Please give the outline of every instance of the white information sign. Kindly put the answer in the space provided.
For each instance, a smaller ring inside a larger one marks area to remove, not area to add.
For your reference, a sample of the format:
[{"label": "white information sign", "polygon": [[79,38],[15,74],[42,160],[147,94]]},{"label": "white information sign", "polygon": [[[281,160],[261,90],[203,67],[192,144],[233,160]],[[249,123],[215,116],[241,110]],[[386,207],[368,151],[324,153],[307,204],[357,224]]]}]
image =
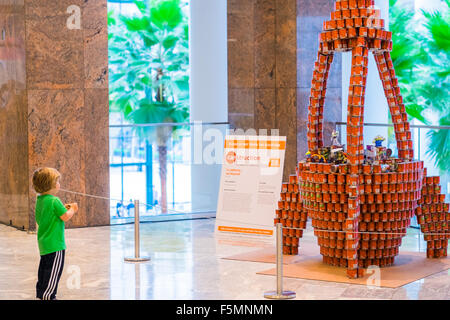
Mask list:
[{"label": "white information sign", "polygon": [[272,136],[244,136],[232,135],[225,138],[224,155],[218,201],[215,231],[217,236],[221,239],[238,240],[248,240],[260,242],[271,242],[274,238],[274,219],[281,190],[286,143],[286,137]]}]

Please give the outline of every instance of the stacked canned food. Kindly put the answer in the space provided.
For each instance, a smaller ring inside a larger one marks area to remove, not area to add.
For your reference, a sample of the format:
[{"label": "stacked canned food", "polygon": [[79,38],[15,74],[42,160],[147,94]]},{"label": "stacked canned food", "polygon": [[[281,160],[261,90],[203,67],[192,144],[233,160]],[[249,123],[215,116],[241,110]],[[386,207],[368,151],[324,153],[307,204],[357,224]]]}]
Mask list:
[{"label": "stacked canned food", "polygon": [[291,175],[289,179],[289,183],[282,183],[281,197],[278,203],[278,208],[276,211],[276,217],[274,220],[274,224],[281,223],[283,227],[283,254],[294,255],[298,254],[299,240],[303,235],[303,230],[306,229],[307,217],[306,213],[303,209],[303,204],[300,198],[298,179],[297,175]]},{"label": "stacked canned food", "polygon": [[[351,174],[350,170],[351,166],[345,165],[335,165],[323,163],[304,163],[300,162],[298,170],[299,174],[300,192],[304,209],[311,218],[322,254],[324,263],[347,267],[350,274],[357,273],[359,269],[374,265],[382,267],[391,265],[394,261],[394,257],[398,254],[398,249],[409,225],[420,197],[423,167],[423,162],[401,162],[396,165],[397,172],[381,172],[381,165],[362,165],[363,172],[357,175]],[[355,182],[355,175],[359,186],[357,198],[353,196],[351,187]]]},{"label": "stacked canned food", "polygon": [[380,18],[380,10],[375,8],[373,0],[359,0],[341,1],[337,0],[335,4],[336,11],[331,13],[331,20],[323,22],[323,31],[319,37],[319,51],[325,53],[336,51],[345,51],[352,50],[359,38],[363,38],[367,39],[368,47],[377,50],[392,50],[391,32],[383,30],[385,21]]},{"label": "stacked canned food", "polygon": [[322,134],[323,128],[323,115],[326,91],[327,81],[331,64],[333,60],[333,54],[325,55],[319,52],[314,66],[312,84],[310,94],[310,101],[308,119],[308,146],[309,150],[313,150],[317,147],[323,147],[323,138]]},{"label": "stacked canned food", "polygon": [[[427,244],[427,258],[447,257],[448,241],[450,234],[449,225],[450,219],[449,204],[445,203],[445,195],[441,193],[440,181],[439,177],[427,177],[422,161],[398,162],[394,169],[382,172],[381,165],[362,165],[362,171],[359,175],[359,194],[356,202],[349,196],[352,180],[348,165],[336,165],[324,163],[314,163],[300,162],[298,166],[298,175],[291,175],[289,183],[284,182],[275,223],[283,223],[283,250],[283,254],[297,254],[299,241],[306,226],[307,217],[311,218],[315,236],[317,237],[324,263],[335,266],[346,267],[350,276],[354,273],[361,275],[364,269],[372,265],[383,267],[392,265],[408,228],[412,217],[416,214]],[[355,211],[358,215],[351,226],[348,218],[355,215]],[[357,264],[354,269],[350,264]]]},{"label": "stacked canned food", "polygon": [[374,56],[387,100],[394,128],[395,135],[398,146],[398,157],[404,159],[413,159],[413,144],[407,115],[398,84],[398,79],[396,78],[393,63],[389,52],[374,53]]},{"label": "stacked canned food", "polygon": [[[384,22],[380,17],[380,11],[374,7],[374,0],[338,1],[334,4],[337,11],[331,12],[331,20],[324,23],[324,29],[319,38],[319,52],[314,68],[309,105],[307,140],[310,158],[299,163],[297,171],[299,187],[297,191],[292,183],[297,179],[292,177],[288,184],[284,184],[275,222],[282,222],[287,227],[294,225],[294,221],[301,221],[301,229],[306,228],[306,218],[310,216],[325,264],[347,267],[347,275],[352,278],[359,277],[368,265],[387,266],[392,265],[412,217],[416,212],[428,245],[428,257],[439,257],[447,255],[449,213],[440,190],[438,178],[424,177],[423,162],[413,160],[414,156],[410,127],[390,54],[392,48],[391,33],[384,30]],[[347,152],[342,145],[328,148],[339,147],[345,154],[346,164],[328,163],[322,151],[329,147],[323,147],[323,118],[327,81],[334,53],[340,51],[352,51],[352,66],[349,90],[347,120]],[[364,103],[369,51],[373,52],[392,118],[397,146],[398,158],[381,157],[372,162],[364,158],[363,130]],[[293,231],[283,231],[286,254],[296,254],[297,250],[293,249]],[[289,214],[293,209],[297,210],[297,220],[294,213]],[[428,233],[436,230],[438,234]]]},{"label": "stacked canned food", "polygon": [[427,241],[427,258],[438,258],[447,256],[448,244],[448,240],[450,237],[450,230],[449,225],[450,221],[449,204],[445,202],[445,194],[441,194],[440,177],[436,176],[432,177],[426,177],[426,170],[423,180],[422,196],[419,202],[419,206],[416,210],[417,219],[422,231],[424,234],[424,240]]}]

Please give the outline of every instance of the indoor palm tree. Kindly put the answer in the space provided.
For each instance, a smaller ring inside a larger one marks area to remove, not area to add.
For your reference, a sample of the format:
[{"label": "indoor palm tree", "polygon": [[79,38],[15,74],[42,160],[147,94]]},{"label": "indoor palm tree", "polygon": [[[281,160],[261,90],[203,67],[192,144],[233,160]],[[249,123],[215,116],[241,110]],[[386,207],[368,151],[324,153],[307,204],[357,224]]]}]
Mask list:
[{"label": "indoor palm tree", "polygon": [[[139,15],[133,16],[117,16],[110,11],[109,19],[110,85],[110,103],[112,110],[122,112],[125,119],[135,124],[166,123],[179,123],[186,122],[189,116],[189,77],[188,22],[182,11],[183,2],[179,0],[133,0],[139,11]],[[166,182],[168,141],[179,127],[169,126],[159,126],[155,127],[136,127],[137,134],[146,140],[148,148],[150,143],[156,143],[158,152],[159,160],[161,188],[161,209],[163,213],[167,213],[167,191]]]},{"label": "indoor palm tree", "polygon": [[[432,123],[442,126],[450,126],[450,104],[448,98],[448,94],[450,87],[450,15],[449,11],[450,1],[446,0],[447,10],[442,13],[438,12],[429,13],[424,12],[426,31],[423,35],[423,44],[428,54],[428,60],[426,64],[420,67],[422,76],[420,80],[419,92],[425,105],[431,109]],[[428,134],[431,143],[427,153],[434,159],[439,169],[448,172],[450,171],[450,163],[448,160],[450,156],[450,130],[430,130]]]},{"label": "indoor palm tree", "polygon": [[[446,9],[442,12],[435,12],[431,13],[423,11],[423,18],[418,21],[413,19],[414,12],[402,6],[398,5],[396,0],[390,0],[391,28],[394,44],[392,55],[395,68],[404,99],[406,110],[409,116],[417,119],[424,124],[446,126],[450,125],[450,106],[448,100],[450,65],[450,16],[449,12],[450,0],[445,0]],[[428,134],[431,143],[427,152],[435,161],[436,166],[443,171],[448,172],[450,168],[449,158],[450,154],[450,130],[430,130]]]},{"label": "indoor palm tree", "polygon": [[390,0],[390,30],[392,33],[393,48],[391,55],[395,69],[395,73],[398,78],[406,110],[410,117],[417,119],[424,123],[428,122],[422,114],[426,106],[418,104],[416,91],[417,87],[417,81],[420,77],[416,69],[418,65],[426,61],[427,57],[424,48],[421,47],[419,39],[420,35],[415,29],[414,12],[413,8],[406,7],[398,4],[398,0]]}]

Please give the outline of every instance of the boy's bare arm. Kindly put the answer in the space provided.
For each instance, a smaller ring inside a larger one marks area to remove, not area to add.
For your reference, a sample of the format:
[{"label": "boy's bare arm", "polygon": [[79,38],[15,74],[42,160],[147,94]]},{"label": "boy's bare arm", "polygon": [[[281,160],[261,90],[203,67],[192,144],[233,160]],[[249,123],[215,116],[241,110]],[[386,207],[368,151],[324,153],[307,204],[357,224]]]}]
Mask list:
[{"label": "boy's bare arm", "polygon": [[65,206],[68,208],[68,211],[59,218],[65,222],[69,221],[78,210],[78,206],[75,202],[74,204],[69,204]]}]

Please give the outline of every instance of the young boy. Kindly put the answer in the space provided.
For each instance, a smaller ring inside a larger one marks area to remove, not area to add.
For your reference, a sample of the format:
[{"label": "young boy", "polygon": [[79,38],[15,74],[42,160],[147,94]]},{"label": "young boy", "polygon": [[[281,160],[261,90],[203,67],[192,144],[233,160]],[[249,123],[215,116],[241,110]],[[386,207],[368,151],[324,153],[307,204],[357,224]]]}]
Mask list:
[{"label": "young boy", "polygon": [[78,205],[75,203],[64,205],[56,195],[60,189],[60,174],[56,169],[50,168],[42,168],[35,171],[33,175],[32,181],[35,191],[39,194],[37,198],[35,216],[38,227],[37,236],[40,255],[40,261],[38,273],[38,281],[36,285],[36,298],[43,300],[56,300],[57,287],[63,270],[66,245],[64,236],[65,222],[70,220],[74,214],[78,211]]}]

